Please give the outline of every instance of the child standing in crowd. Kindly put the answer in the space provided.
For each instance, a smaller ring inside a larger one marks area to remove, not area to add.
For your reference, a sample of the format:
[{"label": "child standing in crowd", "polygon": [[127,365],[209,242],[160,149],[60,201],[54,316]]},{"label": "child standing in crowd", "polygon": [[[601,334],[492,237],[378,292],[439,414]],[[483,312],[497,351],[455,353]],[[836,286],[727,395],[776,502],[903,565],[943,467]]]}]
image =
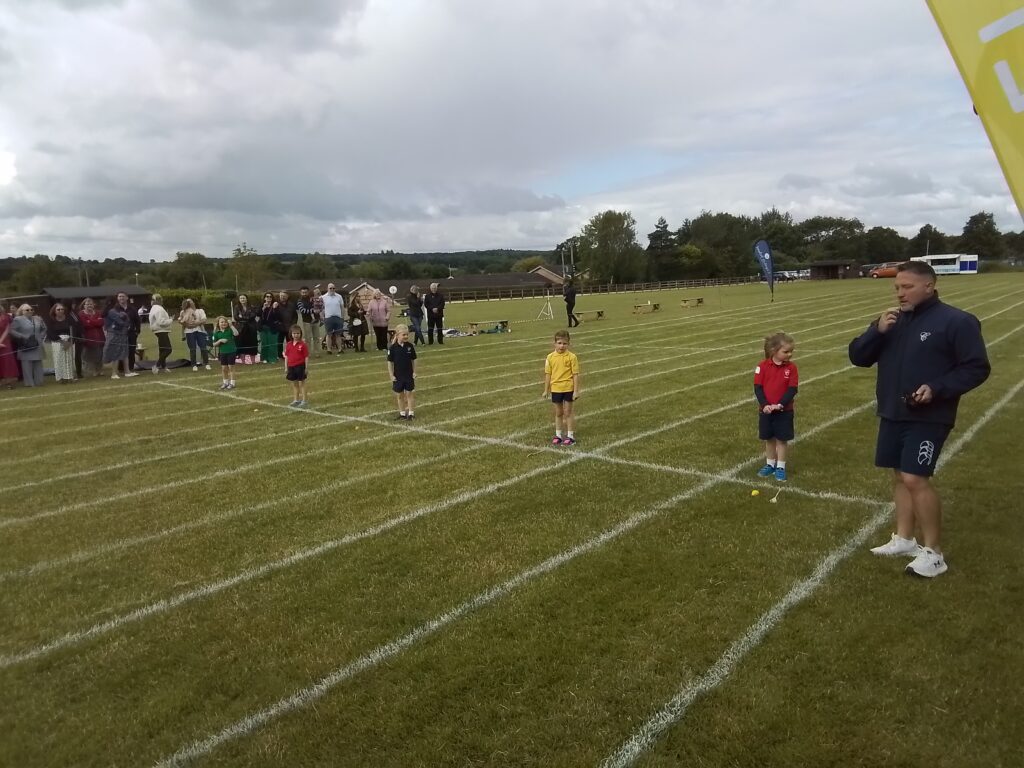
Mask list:
[{"label": "child standing in crowd", "polygon": [[221,390],[235,389],[236,384],[233,370],[236,363],[237,350],[236,339],[238,332],[237,328],[224,316],[219,316],[216,321],[212,345],[214,351],[217,355],[222,369],[222,380]]},{"label": "child standing in crowd", "polygon": [[766,464],[757,472],[760,477],[774,477],[779,481],[787,480],[786,465],[787,445],[794,437],[794,410],[793,402],[798,390],[798,369],[791,361],[795,345],[792,337],[780,331],[765,338],[764,349],[765,357],[755,369],[754,384],[754,393],[759,405],[759,438],[765,442]]},{"label": "child standing in crowd", "polygon": [[[554,351],[546,357],[544,369],[545,378],[543,398],[547,398],[549,391],[554,408],[555,434],[551,441],[552,445],[571,446],[575,444],[573,403],[580,395],[580,368],[577,356],[568,349],[570,342],[570,334],[564,330],[558,330],[554,336]],[[563,426],[567,435],[563,438]]]},{"label": "child standing in crowd", "polygon": [[409,342],[409,328],[405,325],[398,325],[395,330],[395,336],[393,344],[388,348],[387,361],[389,375],[399,410],[398,418],[405,420],[414,420],[415,362],[417,355],[414,345]]},{"label": "child standing in crowd", "polygon": [[297,325],[292,325],[289,333],[290,339],[286,342],[283,352],[287,368],[286,379],[292,383],[293,393],[293,400],[289,405],[296,407],[307,407],[306,392],[306,362],[309,356],[309,347],[303,340],[302,328]]}]

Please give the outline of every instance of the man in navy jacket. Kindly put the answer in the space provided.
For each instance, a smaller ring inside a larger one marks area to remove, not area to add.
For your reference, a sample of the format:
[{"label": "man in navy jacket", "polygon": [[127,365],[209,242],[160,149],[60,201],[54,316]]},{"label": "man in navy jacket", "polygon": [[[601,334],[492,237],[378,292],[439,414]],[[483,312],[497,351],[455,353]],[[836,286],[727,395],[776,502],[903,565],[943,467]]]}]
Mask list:
[{"label": "man in navy jacket", "polygon": [[[931,578],[948,570],[941,549],[941,501],[930,481],[944,441],[954,425],[960,397],[987,380],[991,369],[977,317],[941,302],[936,289],[936,274],[929,264],[911,261],[900,265],[894,282],[899,307],[888,309],[849,345],[849,356],[852,364],[866,368],[878,363],[876,388],[877,410],[880,419],[875,465],[894,470],[893,490],[896,531],[887,543],[870,550],[877,555],[914,557],[906,572]],[[922,535],[922,545],[915,538],[915,523]]]}]

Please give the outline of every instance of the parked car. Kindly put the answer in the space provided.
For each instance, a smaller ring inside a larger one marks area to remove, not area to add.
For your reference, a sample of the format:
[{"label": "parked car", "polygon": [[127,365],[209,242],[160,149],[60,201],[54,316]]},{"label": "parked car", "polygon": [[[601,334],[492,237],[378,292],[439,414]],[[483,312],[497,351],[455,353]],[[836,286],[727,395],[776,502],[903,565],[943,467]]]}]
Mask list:
[{"label": "parked car", "polygon": [[897,273],[897,268],[901,262],[891,262],[879,265],[869,271],[869,275],[873,278],[880,278],[895,277]]},{"label": "parked car", "polygon": [[859,267],[859,272],[861,277],[869,277],[872,270],[876,268],[881,266],[881,264],[874,263],[870,264],[866,264]]}]

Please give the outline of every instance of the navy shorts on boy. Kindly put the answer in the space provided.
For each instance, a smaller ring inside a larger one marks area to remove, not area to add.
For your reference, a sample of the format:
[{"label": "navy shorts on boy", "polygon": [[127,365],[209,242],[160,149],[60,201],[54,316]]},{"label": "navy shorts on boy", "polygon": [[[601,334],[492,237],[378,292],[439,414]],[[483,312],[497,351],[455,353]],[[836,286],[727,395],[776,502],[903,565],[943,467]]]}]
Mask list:
[{"label": "navy shorts on boy", "polygon": [[288,366],[286,374],[286,379],[289,381],[304,381],[307,377],[306,368],[305,364],[294,366]]},{"label": "navy shorts on boy", "polygon": [[933,475],[942,447],[952,428],[951,425],[927,422],[896,421],[883,418],[880,421],[876,448],[875,465],[881,468],[897,469],[908,474],[929,477]]},{"label": "navy shorts on boy", "polygon": [[325,332],[329,334],[342,332],[343,328],[343,319],[338,316],[332,316],[325,318],[324,323]]},{"label": "navy shorts on boy", "polygon": [[232,366],[236,364],[237,353],[225,353],[223,354],[219,354],[218,358],[220,365],[225,366]]},{"label": "navy shorts on boy", "polygon": [[392,382],[393,392],[397,393],[414,391],[415,387],[415,382],[412,378],[407,380],[396,380]]},{"label": "navy shorts on boy", "polygon": [[794,426],[794,411],[788,411],[767,413],[759,413],[759,440],[769,440],[773,439],[788,442],[793,440],[795,435]]},{"label": "navy shorts on boy", "polygon": [[551,402],[557,404],[567,402],[573,402],[574,391],[570,391],[568,392],[551,392]]}]

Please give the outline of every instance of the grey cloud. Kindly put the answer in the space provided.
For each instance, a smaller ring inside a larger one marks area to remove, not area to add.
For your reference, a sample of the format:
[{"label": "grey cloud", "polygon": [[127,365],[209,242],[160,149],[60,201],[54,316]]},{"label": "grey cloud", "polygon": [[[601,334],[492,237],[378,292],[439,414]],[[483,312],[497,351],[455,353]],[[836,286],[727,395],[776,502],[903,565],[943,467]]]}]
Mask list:
[{"label": "grey cloud", "polygon": [[180,22],[203,38],[217,40],[233,48],[247,49],[268,45],[310,46],[328,41],[338,26],[361,15],[366,7],[368,0],[303,0],[299,3],[288,0],[184,0]]},{"label": "grey cloud", "polygon": [[839,186],[841,191],[853,197],[895,197],[909,195],[930,193],[935,191],[935,184],[929,175],[925,173],[915,172],[895,167],[872,166],[859,166],[855,169],[853,182]]},{"label": "grey cloud", "polygon": [[778,185],[780,189],[785,189],[804,190],[816,188],[822,186],[822,180],[817,177],[794,173],[787,173],[780,178]]}]

